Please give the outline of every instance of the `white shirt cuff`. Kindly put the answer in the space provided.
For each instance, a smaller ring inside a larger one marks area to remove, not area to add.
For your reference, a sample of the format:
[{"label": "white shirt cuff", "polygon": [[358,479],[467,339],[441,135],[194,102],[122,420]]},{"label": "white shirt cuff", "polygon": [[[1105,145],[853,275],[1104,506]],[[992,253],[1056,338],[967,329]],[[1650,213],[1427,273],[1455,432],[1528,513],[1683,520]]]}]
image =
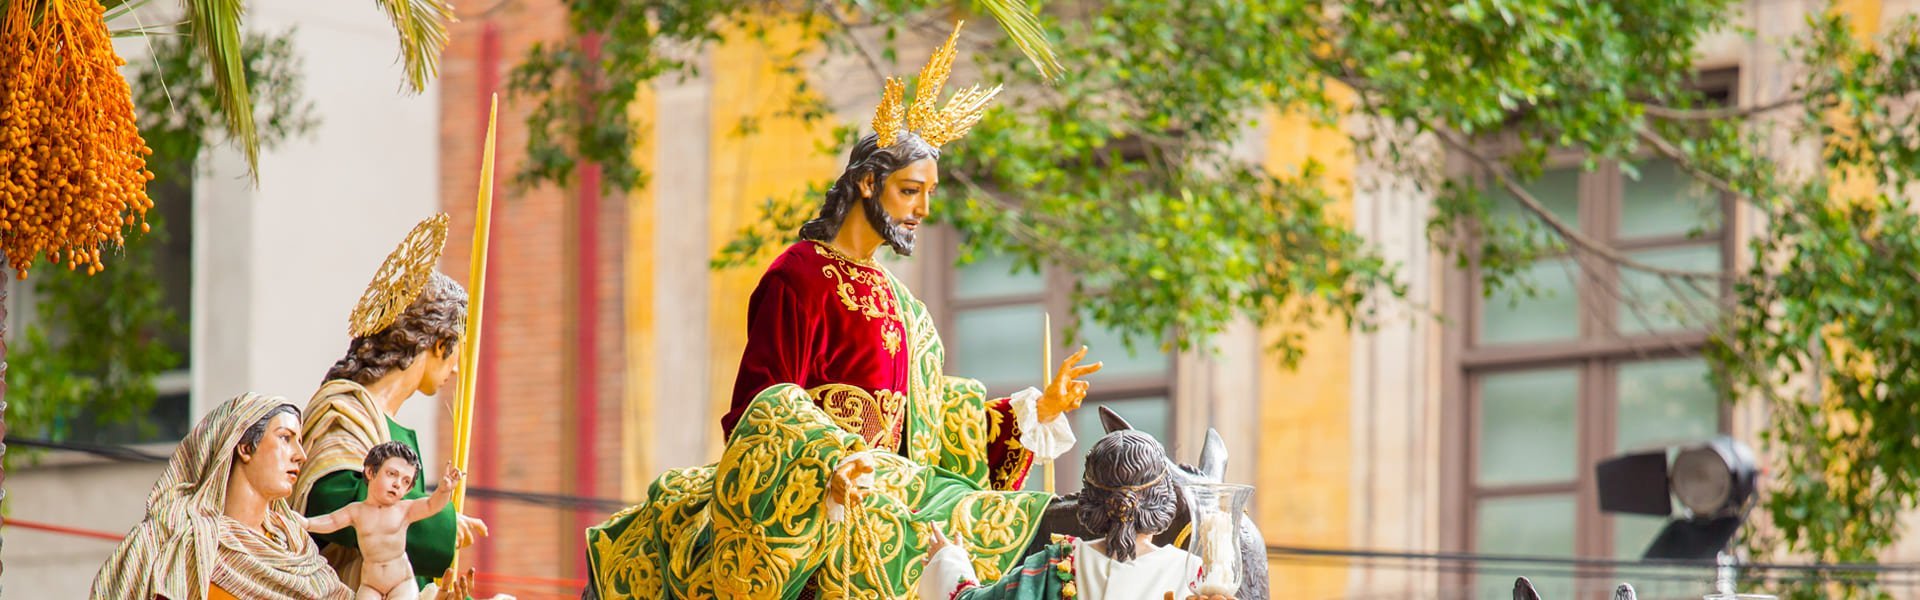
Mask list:
[{"label": "white shirt cuff", "polygon": [[1042,460],[1051,460],[1067,452],[1076,442],[1070,423],[1063,412],[1045,423],[1039,422],[1038,403],[1043,394],[1035,388],[1029,387],[1012,394],[1011,403],[1020,431],[1019,443]]}]

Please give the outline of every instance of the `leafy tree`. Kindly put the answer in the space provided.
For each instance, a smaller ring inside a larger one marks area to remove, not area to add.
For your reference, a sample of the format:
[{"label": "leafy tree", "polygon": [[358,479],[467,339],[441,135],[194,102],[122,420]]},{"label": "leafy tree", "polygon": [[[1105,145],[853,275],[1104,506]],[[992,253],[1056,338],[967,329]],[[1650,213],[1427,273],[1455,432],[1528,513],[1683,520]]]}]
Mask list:
[{"label": "leafy tree", "polygon": [[[1486,293],[1524,284],[1516,275],[1545,250],[1567,250],[1584,262],[1639,273],[1699,299],[1685,313],[1715,331],[1709,354],[1728,397],[1762,398],[1774,420],[1764,438],[1782,466],[1764,501],[1773,534],[1751,535],[1754,548],[1834,561],[1870,561],[1898,534],[1897,514],[1915,506],[1920,458],[1920,374],[1904,368],[1920,357],[1920,230],[1908,192],[1920,163],[1920,133],[1911,99],[1920,82],[1920,29],[1910,17],[1870,41],[1854,33],[1843,14],[1815,13],[1789,49],[1793,92],[1747,106],[1717,106],[1696,87],[1695,50],[1705,35],[1733,30],[1745,4],[1724,0],[1622,3],[1557,0],[1465,0],[1454,3],[1285,0],[1106,0],[1058,4],[1038,14],[1065,73],[1050,85],[1039,85],[1015,44],[976,31],[967,38],[985,75],[1018,90],[942,163],[950,183],[934,212],[978,245],[1013,255],[1028,269],[1052,260],[1080,274],[1074,299],[1100,322],[1138,337],[1189,347],[1243,316],[1284,333],[1277,344],[1289,361],[1299,357],[1302,329],[1330,317],[1365,327],[1373,297],[1404,297],[1393,268],[1326,210],[1325,177],[1316,166],[1276,175],[1232,159],[1229,146],[1265,107],[1304,112],[1328,125],[1357,118],[1355,146],[1422,176],[1433,198],[1429,240],[1487,278]],[[890,62],[900,33],[939,36],[968,3],[933,0],[761,1],[570,0],[572,34],[597,34],[597,55],[568,40],[536,48],[514,73],[513,88],[535,100],[522,184],[565,183],[583,159],[600,166],[611,189],[645,185],[629,156],[636,124],[624,109],[647,83],[694,73],[693,55],[728,35],[762,36],[760,16],[772,11],[828,55],[856,55],[878,76],[906,70]],[[1766,215],[1768,225],[1750,243],[1758,262],[1740,274],[1669,269],[1633,260],[1554,217],[1525,187],[1559,148],[1579,151],[1589,167],[1614,160],[1630,178],[1648,157],[1674,161],[1692,177]],[[717,267],[745,263],[787,240],[819,196],[768,198],[764,222],[740,233],[716,260]],[[803,79],[791,92],[790,117],[827,119],[820,92]],[[1437,144],[1477,173],[1471,180],[1444,179],[1420,144]],[[1865,581],[1791,589],[1805,598],[1870,594]],[[1768,153],[1774,139],[1798,139],[1805,157]],[[784,59],[795,70],[821,55],[800,51]],[[1731,279],[1731,299],[1713,292]]]},{"label": "leafy tree", "polygon": [[[9,388],[21,401],[10,403],[8,415],[12,432],[56,440],[69,440],[83,429],[130,426],[145,436],[156,426],[143,421],[156,398],[154,375],[178,367],[184,358],[168,346],[167,338],[185,335],[179,317],[168,304],[156,272],[156,247],[165,240],[169,226],[191,227],[191,223],[166,223],[150,212],[148,233],[128,232],[129,242],[116,266],[95,275],[53,268],[34,278],[37,317],[24,328],[11,356]],[[131,82],[142,131],[153,151],[154,187],[171,186],[183,193],[190,191],[198,156],[210,141],[232,136],[220,114],[219,93],[198,55],[185,37],[156,37],[150,59],[136,62]],[[254,85],[261,142],[269,146],[305,132],[316,123],[311,103],[301,97],[300,61],[293,52],[290,33],[247,36],[246,78]],[[16,451],[5,454],[9,466],[20,457]]]}]

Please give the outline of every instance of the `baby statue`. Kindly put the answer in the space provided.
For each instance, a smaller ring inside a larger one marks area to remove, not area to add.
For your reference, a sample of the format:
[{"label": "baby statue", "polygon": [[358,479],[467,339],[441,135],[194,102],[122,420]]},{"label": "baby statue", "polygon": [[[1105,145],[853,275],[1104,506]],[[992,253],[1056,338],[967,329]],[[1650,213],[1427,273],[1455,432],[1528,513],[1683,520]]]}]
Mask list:
[{"label": "baby statue", "polygon": [[407,527],[437,513],[450,502],[455,488],[465,475],[449,463],[438,487],[429,498],[404,500],[404,495],[411,489],[421,466],[419,458],[410,447],[391,441],[376,445],[367,452],[363,467],[368,480],[368,492],[365,500],[352,503],[330,514],[307,519],[306,530],[313,533],[331,533],[347,527],[355,527],[362,558],[360,585],[355,594],[355,600],[416,600],[418,591],[414,585],[415,575],[405,553]]}]

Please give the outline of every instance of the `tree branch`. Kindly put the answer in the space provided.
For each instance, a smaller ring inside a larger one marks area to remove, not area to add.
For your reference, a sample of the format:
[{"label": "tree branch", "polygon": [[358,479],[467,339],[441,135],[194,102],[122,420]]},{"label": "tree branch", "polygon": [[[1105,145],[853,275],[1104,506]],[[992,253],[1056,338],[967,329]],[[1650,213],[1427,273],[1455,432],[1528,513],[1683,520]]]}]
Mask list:
[{"label": "tree branch", "polygon": [[1749,117],[1794,106],[1806,101],[1812,94],[1800,93],[1790,95],[1767,103],[1742,107],[1726,107],[1711,109],[1693,109],[1677,108],[1655,104],[1643,104],[1646,115],[1671,120],[1718,120]]},{"label": "tree branch", "polygon": [[1672,269],[1657,266],[1633,259],[1584,234],[1561,220],[1535,198],[1514,179],[1510,169],[1480,152],[1451,132],[1444,129],[1426,125],[1445,143],[1492,173],[1504,189],[1515,197],[1521,205],[1579,250],[1601,257],[1617,265],[1663,276],[1690,279],[1722,280],[1728,277],[1725,273]]},{"label": "tree branch", "polygon": [[865,43],[854,29],[853,24],[848,21],[828,2],[824,0],[815,1],[816,6],[832,20],[841,30],[850,43],[855,47],[859,56],[871,72],[877,84],[883,87],[888,76],[888,72],[883,68],[877,56]]},{"label": "tree branch", "polygon": [[1699,169],[1689,157],[1670,141],[1642,124],[1635,129],[1639,138],[1653,146],[1656,151],[1674,161],[1690,174],[1719,191],[1739,197],[1749,196],[1735,189],[1731,183],[1717,175]]}]

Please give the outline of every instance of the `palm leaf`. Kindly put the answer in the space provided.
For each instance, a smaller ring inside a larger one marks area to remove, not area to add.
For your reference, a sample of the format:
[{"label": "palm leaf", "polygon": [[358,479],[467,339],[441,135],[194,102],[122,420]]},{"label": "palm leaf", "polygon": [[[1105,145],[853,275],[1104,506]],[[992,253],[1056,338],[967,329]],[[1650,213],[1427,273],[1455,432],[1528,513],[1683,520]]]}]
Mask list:
[{"label": "palm leaf", "polygon": [[243,51],[239,33],[241,15],[243,10],[240,0],[184,0],[187,18],[191,22],[194,40],[208,61],[220,110],[226,116],[228,132],[244,149],[251,174],[257,184],[258,143],[251,100],[245,72]]},{"label": "palm leaf", "polygon": [[424,91],[427,83],[437,76],[440,55],[448,40],[447,23],[453,19],[453,6],[444,0],[375,0],[392,20],[400,41],[402,59],[411,89],[416,93]]},{"label": "palm leaf", "polygon": [[109,29],[109,35],[114,38],[124,38],[158,36],[187,36],[186,29],[192,25],[187,22],[183,22],[148,25],[122,29]]},{"label": "palm leaf", "polygon": [[1010,38],[1039,70],[1044,80],[1053,81],[1059,77],[1062,70],[1043,29],[1025,0],[976,0],[978,4],[998,22]]}]

